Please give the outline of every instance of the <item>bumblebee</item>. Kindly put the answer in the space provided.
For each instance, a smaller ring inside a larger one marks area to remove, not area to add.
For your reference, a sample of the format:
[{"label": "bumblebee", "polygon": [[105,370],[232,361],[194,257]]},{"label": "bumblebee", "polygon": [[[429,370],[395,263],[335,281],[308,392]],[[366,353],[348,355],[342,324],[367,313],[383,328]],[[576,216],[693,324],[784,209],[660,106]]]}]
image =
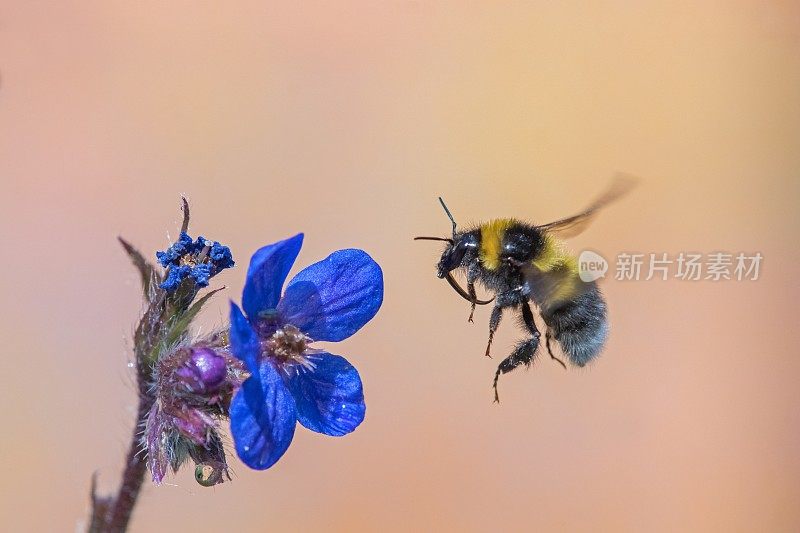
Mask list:
[{"label": "bumblebee", "polygon": [[[609,331],[606,303],[595,281],[584,282],[580,278],[577,259],[567,251],[561,239],[577,235],[589,225],[599,210],[628,192],[636,182],[631,178],[620,176],[588,207],[576,215],[543,225],[534,225],[510,218],[492,220],[472,229],[459,231],[456,222],[443,200],[439,200],[452,224],[452,237],[416,237],[416,240],[433,240],[447,242],[437,266],[437,276],[447,280],[454,290],[472,304],[468,321],[472,323],[476,306],[494,303],[489,322],[489,333],[485,355],[490,358],[491,344],[506,308],[517,312],[527,333],[527,337],[519,341],[511,354],[500,362],[493,379],[494,401],[499,402],[497,387],[499,377],[522,365],[529,367],[536,357],[541,337],[530,303],[537,307],[545,328],[545,344],[550,357],[566,369],[566,364],[552,353],[551,340],[558,344],[571,364],[582,367],[598,356],[604,345]],[[478,300],[475,283],[479,283],[495,296],[489,300]],[[453,271],[466,271],[466,290],[454,278]]]}]

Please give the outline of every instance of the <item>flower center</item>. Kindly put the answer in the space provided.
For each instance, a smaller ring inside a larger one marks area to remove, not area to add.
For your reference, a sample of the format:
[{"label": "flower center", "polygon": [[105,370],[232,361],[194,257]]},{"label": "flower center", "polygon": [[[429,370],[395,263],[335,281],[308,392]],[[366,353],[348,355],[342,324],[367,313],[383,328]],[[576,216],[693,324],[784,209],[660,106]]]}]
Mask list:
[{"label": "flower center", "polygon": [[289,323],[276,331],[265,343],[268,354],[281,363],[297,363],[309,368],[313,368],[313,363],[308,359],[308,355],[317,351],[307,346],[314,341],[295,326]]},{"label": "flower center", "polygon": [[194,254],[190,253],[185,254],[179,257],[178,262],[180,265],[184,265],[194,267],[200,264],[203,264],[207,262],[209,252],[214,243],[213,241],[205,240],[203,243],[203,248],[198,252]]}]

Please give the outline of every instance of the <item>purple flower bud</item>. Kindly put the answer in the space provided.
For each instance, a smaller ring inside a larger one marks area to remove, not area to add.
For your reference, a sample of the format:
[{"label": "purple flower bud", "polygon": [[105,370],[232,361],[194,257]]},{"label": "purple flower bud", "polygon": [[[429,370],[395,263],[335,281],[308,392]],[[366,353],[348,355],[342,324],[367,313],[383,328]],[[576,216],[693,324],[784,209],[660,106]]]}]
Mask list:
[{"label": "purple flower bud", "polygon": [[214,426],[214,420],[199,409],[189,408],[184,408],[172,415],[172,425],[184,436],[196,444],[205,446],[209,432]]},{"label": "purple flower bud", "polygon": [[190,392],[200,394],[214,392],[222,386],[227,376],[227,366],[225,357],[210,348],[201,347],[192,349],[190,356],[184,364],[176,372],[176,376],[180,382],[186,385]]},{"label": "purple flower bud", "polygon": [[142,443],[147,450],[149,468],[156,484],[162,482],[169,468],[176,472],[189,456],[196,461],[197,467],[195,474],[199,484],[206,486],[221,483],[228,474],[223,447],[218,433],[219,419],[227,416],[231,394],[242,382],[243,364],[229,356],[217,337],[210,337],[192,346],[180,346],[164,355],[158,360],[154,373],[153,392],[155,402],[147,418]]}]

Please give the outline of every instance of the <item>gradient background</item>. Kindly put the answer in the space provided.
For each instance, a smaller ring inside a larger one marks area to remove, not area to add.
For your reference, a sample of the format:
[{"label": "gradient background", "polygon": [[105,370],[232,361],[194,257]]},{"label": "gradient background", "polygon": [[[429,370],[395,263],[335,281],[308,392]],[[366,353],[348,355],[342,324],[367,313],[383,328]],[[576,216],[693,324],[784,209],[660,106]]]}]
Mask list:
[{"label": "gradient background", "polygon": [[[192,229],[230,245],[240,266],[214,279],[230,288],[201,318],[207,327],[224,322],[228,297],[238,300],[250,252],[302,229],[308,236],[298,264],[314,262],[338,247],[362,246],[384,266],[386,301],[375,321],[332,351],[348,356],[362,373],[368,402],[367,420],[352,436],[334,440],[300,429],[288,454],[269,472],[251,472],[234,458],[235,481],[208,490],[196,485],[188,468],[159,489],[147,484],[134,517],[133,531],[493,531],[797,531],[800,527],[800,365],[797,328],[800,137],[800,6],[793,2],[620,2],[515,4],[396,2],[295,7],[191,2],[1,2],[0,7],[0,242],[3,250],[2,301],[0,512],[4,528],[71,531],[87,517],[90,474],[97,469],[103,489],[115,487],[132,422],[134,395],[128,363],[131,332],[140,306],[137,276],[114,238],[120,233],[149,253],[164,248],[179,226],[179,195],[188,195],[194,213]],[[461,224],[509,214],[543,223],[583,208],[618,169],[642,176],[641,186],[570,243],[613,257],[619,252],[761,252],[765,257],[759,282],[604,282],[614,330],[603,357],[589,370],[565,372],[545,357],[531,370],[501,380],[502,405],[493,405],[490,384],[495,365],[519,334],[507,320],[496,341],[494,361],[483,358],[488,309],[467,324],[468,305],[433,275],[439,247],[410,241],[417,234],[446,234],[450,228],[435,199],[443,194]]]}]

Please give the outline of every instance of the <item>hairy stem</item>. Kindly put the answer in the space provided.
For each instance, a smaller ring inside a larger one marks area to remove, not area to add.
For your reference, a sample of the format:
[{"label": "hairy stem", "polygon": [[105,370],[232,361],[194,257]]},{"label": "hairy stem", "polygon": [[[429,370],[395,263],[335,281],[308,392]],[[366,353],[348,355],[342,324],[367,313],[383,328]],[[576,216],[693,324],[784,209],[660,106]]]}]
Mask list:
[{"label": "hairy stem", "polygon": [[102,499],[95,496],[93,487],[92,502],[92,515],[88,531],[91,533],[122,532],[126,531],[130,519],[147,471],[146,456],[142,453],[140,440],[141,424],[152,407],[153,401],[148,395],[140,395],[136,421],[133,429],[122,478],[117,494],[111,499]]},{"label": "hairy stem", "polygon": [[140,398],[135,427],[132,432],[132,436],[121,484],[108,515],[108,531],[125,531],[129,521],[144,479],[146,470],[146,457],[142,454],[139,436],[141,429],[141,423],[147,415],[152,405],[152,401],[146,397]]}]

